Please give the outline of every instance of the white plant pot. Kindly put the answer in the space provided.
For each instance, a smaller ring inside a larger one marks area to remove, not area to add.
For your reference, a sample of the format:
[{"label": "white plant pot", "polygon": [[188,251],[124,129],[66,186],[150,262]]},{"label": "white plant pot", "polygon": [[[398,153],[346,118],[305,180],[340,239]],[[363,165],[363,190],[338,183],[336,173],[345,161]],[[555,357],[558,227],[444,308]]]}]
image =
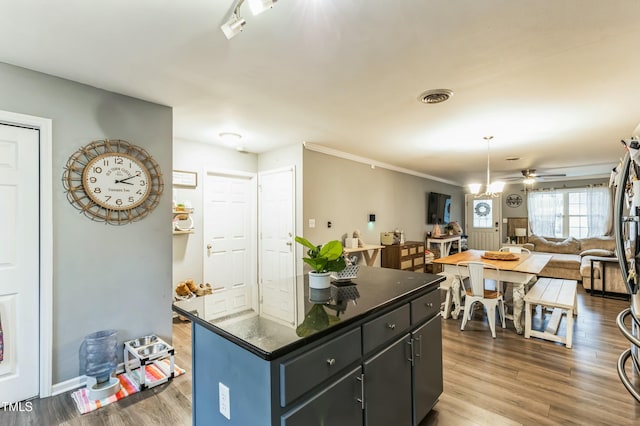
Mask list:
[{"label": "white plant pot", "polygon": [[331,283],[331,279],[330,272],[319,273],[315,272],[309,272],[309,287],[316,289],[325,289],[330,288]]}]

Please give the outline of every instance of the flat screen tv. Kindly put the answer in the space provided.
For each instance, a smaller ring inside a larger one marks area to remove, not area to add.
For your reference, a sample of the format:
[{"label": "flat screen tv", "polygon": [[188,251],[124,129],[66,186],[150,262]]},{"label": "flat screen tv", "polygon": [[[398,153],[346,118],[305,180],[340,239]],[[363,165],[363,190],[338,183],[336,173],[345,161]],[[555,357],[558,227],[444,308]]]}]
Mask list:
[{"label": "flat screen tv", "polygon": [[450,214],[451,196],[449,195],[432,192],[427,194],[427,224],[448,224],[450,221]]}]

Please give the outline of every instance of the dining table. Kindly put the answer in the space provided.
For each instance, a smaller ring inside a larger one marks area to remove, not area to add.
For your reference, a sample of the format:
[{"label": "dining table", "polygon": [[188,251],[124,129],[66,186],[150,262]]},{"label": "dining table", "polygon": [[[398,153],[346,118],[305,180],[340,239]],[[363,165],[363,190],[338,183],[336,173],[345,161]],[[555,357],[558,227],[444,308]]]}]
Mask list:
[{"label": "dining table", "polygon": [[524,304],[524,296],[528,287],[535,283],[537,276],[544,268],[551,258],[551,255],[526,253],[511,253],[510,260],[497,260],[484,257],[492,255],[484,250],[469,249],[455,254],[435,259],[433,263],[441,264],[443,268],[443,274],[452,279],[451,286],[454,308],[451,315],[454,319],[458,319],[461,309],[461,296],[460,289],[461,285],[459,277],[463,278],[468,277],[467,268],[462,265],[456,266],[462,262],[484,262],[495,266],[499,269],[498,273],[493,269],[486,269],[485,277],[494,280],[498,279],[504,283],[511,283],[513,290],[513,323],[517,333],[522,334],[524,330],[524,319],[522,315]]}]

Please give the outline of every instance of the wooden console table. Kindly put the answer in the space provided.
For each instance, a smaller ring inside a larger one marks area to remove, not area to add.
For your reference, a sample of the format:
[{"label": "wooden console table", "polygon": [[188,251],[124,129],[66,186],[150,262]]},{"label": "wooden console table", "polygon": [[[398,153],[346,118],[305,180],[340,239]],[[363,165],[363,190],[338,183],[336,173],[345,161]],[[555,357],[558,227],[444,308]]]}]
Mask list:
[{"label": "wooden console table", "polygon": [[458,241],[458,253],[462,252],[461,251],[461,235],[448,235],[448,236],[428,238],[427,241],[427,248],[430,249],[432,244],[439,244],[439,257],[445,257],[450,254],[451,248],[454,242]]},{"label": "wooden console table", "polygon": [[370,245],[366,244],[362,247],[352,248],[344,248],[344,252],[348,254],[359,252],[362,252],[367,266],[374,266],[376,260],[381,249],[382,249],[386,246],[380,245]]}]

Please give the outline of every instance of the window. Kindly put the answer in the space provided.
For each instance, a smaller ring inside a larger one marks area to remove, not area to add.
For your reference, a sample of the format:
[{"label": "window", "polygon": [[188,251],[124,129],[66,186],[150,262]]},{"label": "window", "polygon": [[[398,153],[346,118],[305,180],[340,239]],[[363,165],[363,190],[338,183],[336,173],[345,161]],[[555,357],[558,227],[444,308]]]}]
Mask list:
[{"label": "window", "polygon": [[493,221],[492,204],[491,200],[479,199],[473,201],[473,228],[493,228]]},{"label": "window", "polygon": [[528,211],[531,230],[534,234],[543,236],[563,238],[570,236],[581,238],[604,235],[609,230],[612,213],[610,191],[605,187],[594,187],[532,192],[528,194]]}]

